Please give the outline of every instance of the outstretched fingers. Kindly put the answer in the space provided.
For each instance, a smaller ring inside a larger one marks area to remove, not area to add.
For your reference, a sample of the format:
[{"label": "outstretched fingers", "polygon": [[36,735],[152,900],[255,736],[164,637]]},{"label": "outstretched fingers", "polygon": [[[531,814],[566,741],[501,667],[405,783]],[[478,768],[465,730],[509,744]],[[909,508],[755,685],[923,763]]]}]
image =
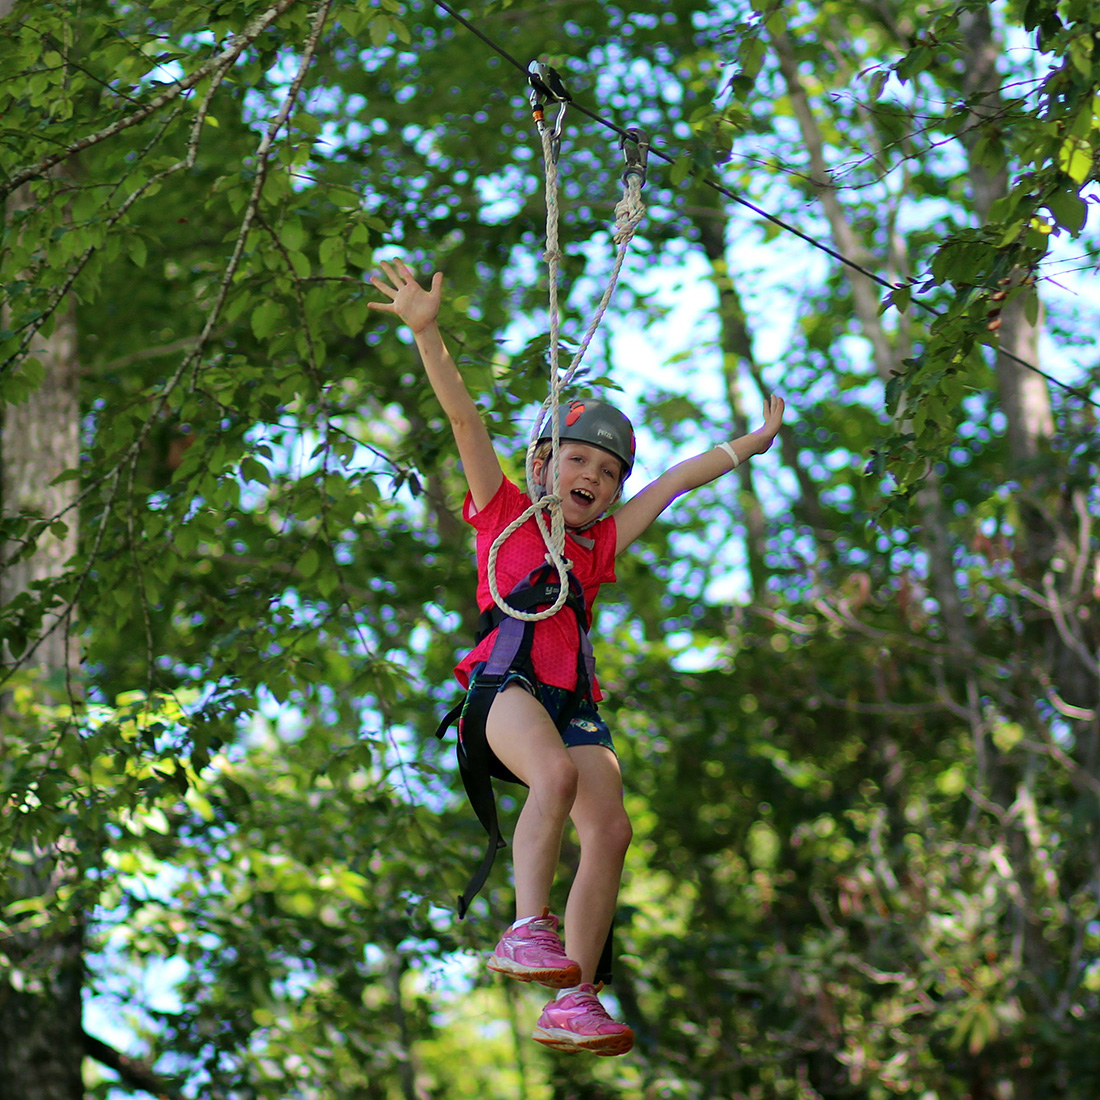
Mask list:
[{"label": "outstretched fingers", "polygon": [[380,262],[382,275],[373,275],[370,279],[371,285],[386,297],[389,301],[372,301],[368,303],[369,308],[395,315],[404,321],[416,332],[435,320],[441,303],[443,276],[441,272],[437,272],[432,276],[431,285],[427,290],[419,284],[412,269],[401,260]]},{"label": "outstretched fingers", "polygon": [[386,295],[392,302],[369,302],[368,307],[393,312],[392,301],[397,298],[400,292],[408,283],[412,277],[411,271],[400,261],[389,262],[381,261],[379,265],[385,277],[385,281],[380,275],[372,275],[369,281],[378,291]]},{"label": "outstretched fingers", "polygon": [[390,281],[395,287],[400,288],[415,280],[414,272],[400,258],[393,261],[381,261],[380,266]]}]

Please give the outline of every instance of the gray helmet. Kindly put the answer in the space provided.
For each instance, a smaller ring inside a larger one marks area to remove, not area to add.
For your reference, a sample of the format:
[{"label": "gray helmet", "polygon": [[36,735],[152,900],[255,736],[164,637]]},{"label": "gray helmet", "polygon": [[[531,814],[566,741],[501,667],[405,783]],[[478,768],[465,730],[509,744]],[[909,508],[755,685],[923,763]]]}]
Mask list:
[{"label": "gray helmet", "polygon": [[[635,436],[630,421],[621,411],[604,402],[585,398],[572,400],[559,408],[559,438],[563,441],[581,442],[601,448],[620,460],[623,466],[623,482],[632,470],[635,454]],[[552,426],[548,420],[539,437],[539,442],[548,441],[552,439]]]}]

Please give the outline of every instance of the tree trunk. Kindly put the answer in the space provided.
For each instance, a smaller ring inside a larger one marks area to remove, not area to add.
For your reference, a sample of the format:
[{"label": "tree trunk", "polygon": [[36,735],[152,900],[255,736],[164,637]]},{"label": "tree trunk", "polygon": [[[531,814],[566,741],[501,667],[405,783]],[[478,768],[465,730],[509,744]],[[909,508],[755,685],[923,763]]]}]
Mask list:
[{"label": "tree trunk", "polygon": [[[26,934],[13,937],[6,945],[7,964],[0,980],[0,1074],[4,1100],[82,1100],[84,1094],[82,1072],[85,1039],[82,1027],[83,948],[83,926],[76,920],[63,932],[52,926],[46,934]],[[39,855],[32,869],[23,874],[18,882],[9,882],[9,890],[27,897],[53,894],[66,876],[56,854]]]},{"label": "tree trunk", "polygon": [[[794,46],[786,32],[776,31],[770,35],[804,145],[809,154],[810,174],[828,222],[835,246],[843,255],[871,270],[876,263],[864,247],[839,197],[825,158],[825,140],[799,75]],[[948,515],[943,507],[938,475],[932,471],[915,502],[921,521],[921,542],[928,553],[928,580],[952,634],[960,643],[968,637],[961,595],[956,582]],[[896,347],[881,318],[878,287],[864,275],[847,268],[857,318],[863,334],[870,344],[874,366],[880,379],[888,380],[900,361],[910,353],[910,339],[904,325],[899,332],[900,349]],[[892,263],[900,277],[904,275],[905,254],[891,239]]]},{"label": "tree trunk", "polygon": [[[75,512],[76,480],[52,484],[58,475],[79,465],[79,416],[77,386],[75,307],[70,300],[58,311],[51,335],[39,339],[32,351],[45,370],[42,384],[23,404],[5,406],[0,431],[0,503],[5,513],[51,518],[64,513],[66,527],[42,532],[32,553],[7,566],[16,545],[0,546],[0,604],[5,605],[19,595],[34,592],[35,583],[60,576],[76,551],[77,521]],[[0,1081],[4,1100],[79,1100],[82,1096],[83,1033],[82,1029],[83,929],[80,918],[69,918],[19,933],[7,941],[0,971]],[[72,694],[70,679],[78,664],[68,614],[53,612],[44,619],[40,634],[29,643],[24,668],[33,674],[36,702],[60,702]],[[6,893],[15,900],[52,899],[68,876],[69,857],[61,846],[47,847],[19,838],[14,855],[21,860],[6,867]],[[18,714],[11,698],[0,701],[3,731],[0,735],[0,758],[22,737],[43,743],[56,740],[58,732],[41,727],[42,719]],[[10,209],[18,209],[27,196],[17,192]]]},{"label": "tree trunk", "polygon": [[[992,204],[1008,193],[1008,174],[1004,168],[992,173],[972,156],[982,134],[982,125],[988,117],[998,115],[1004,110],[1000,92],[1001,78],[996,68],[1001,49],[995,38],[988,9],[983,8],[961,13],[960,23],[967,46],[967,63],[964,74],[964,91],[970,106],[971,122],[964,132],[964,142],[971,156],[968,171],[975,211],[982,221],[987,220]],[[1007,424],[1006,428],[1011,458],[1016,465],[1034,458],[1042,442],[1053,436],[1054,426],[1047,382],[1042,376],[1002,354],[997,354],[996,365],[1000,402]],[[1039,364],[1038,317],[1033,325],[1027,318],[1020,299],[1016,298],[1004,309],[1000,331],[1001,347],[1029,363]]]},{"label": "tree trunk", "polygon": [[[861,239],[850,223],[845,210],[839,199],[837,187],[828,168],[824,152],[825,142],[799,75],[793,45],[785,32],[778,30],[771,33],[771,40],[809,159],[809,175],[829,224],[836,250],[852,261],[870,270],[875,261],[864,247]],[[871,279],[849,268],[846,272],[852,291],[855,312],[863,334],[871,345],[874,365],[880,378],[887,382],[900,361],[880,318],[879,301],[882,291]]]},{"label": "tree trunk", "polygon": [[[704,251],[710,264],[717,293],[723,377],[730,414],[730,424],[734,438],[749,432],[749,421],[745,411],[742,389],[742,377],[752,358],[751,338],[744,309],[728,268],[725,237],[728,220],[719,208],[715,206],[713,217],[701,216],[694,219]],[[743,463],[737,470],[740,486],[739,496],[746,537],[746,557],[753,599],[760,599],[766,590],[766,522],[763,510],[753,484],[752,463]]]}]

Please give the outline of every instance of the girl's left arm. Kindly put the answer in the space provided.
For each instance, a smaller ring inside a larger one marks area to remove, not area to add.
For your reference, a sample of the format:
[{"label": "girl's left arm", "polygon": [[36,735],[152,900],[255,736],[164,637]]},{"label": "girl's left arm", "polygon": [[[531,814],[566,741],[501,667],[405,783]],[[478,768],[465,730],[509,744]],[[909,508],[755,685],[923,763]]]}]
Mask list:
[{"label": "girl's left arm", "polygon": [[640,536],[676,498],[686,492],[710,482],[734,469],[752,456],[766,452],[771,446],[782,422],[784,407],[783,399],[772,394],[764,402],[764,424],[758,429],[731,442],[675,464],[628,501],[614,513],[617,534],[616,555],[621,553]]}]

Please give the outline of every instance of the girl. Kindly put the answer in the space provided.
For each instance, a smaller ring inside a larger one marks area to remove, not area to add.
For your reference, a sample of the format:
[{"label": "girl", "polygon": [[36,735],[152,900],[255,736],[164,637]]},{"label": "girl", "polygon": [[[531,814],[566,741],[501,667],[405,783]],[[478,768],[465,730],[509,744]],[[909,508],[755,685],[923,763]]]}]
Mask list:
[{"label": "girl", "polygon": [[[600,1002],[594,981],[601,952],[612,922],[631,828],[623,806],[621,774],[609,731],[595,707],[601,696],[597,682],[561,734],[556,717],[576,684],[579,631],[574,614],[563,611],[535,625],[531,661],[536,679],[510,672],[491,705],[485,725],[486,739],[497,760],[530,788],[512,837],[517,920],[503,935],[488,963],[492,970],[560,990],[541,1015],[532,1037],[557,1049],[610,1055],[626,1053],[634,1044],[631,1028],[610,1018]],[[600,401],[573,402],[560,411],[559,490],[567,533],[566,555],[584,591],[588,615],[601,584],[615,580],[614,561],[680,494],[716,479],[752,456],[769,450],[782,421],[784,401],[775,395],[765,399],[763,427],[673,466],[609,516],[603,515],[619,496],[634,459],[634,436],[626,416]],[[429,381],[451,426],[468,486],[463,516],[477,530],[480,608],[489,607],[486,552],[499,533],[530,504],[530,498],[505,478],[486,427],[443,340],[437,322],[444,277],[437,271],[425,291],[403,261],[380,265],[386,277],[370,281],[389,300],[369,303],[373,309],[396,315],[411,329]],[[532,518],[504,543],[496,563],[499,592],[506,593],[545,558],[543,539]],[[548,903],[566,821],[576,826],[581,856],[565,907],[565,947]],[[467,687],[493,644],[491,635],[458,665],[455,676]],[[542,446],[534,465],[537,496],[551,483],[548,449]]]}]

